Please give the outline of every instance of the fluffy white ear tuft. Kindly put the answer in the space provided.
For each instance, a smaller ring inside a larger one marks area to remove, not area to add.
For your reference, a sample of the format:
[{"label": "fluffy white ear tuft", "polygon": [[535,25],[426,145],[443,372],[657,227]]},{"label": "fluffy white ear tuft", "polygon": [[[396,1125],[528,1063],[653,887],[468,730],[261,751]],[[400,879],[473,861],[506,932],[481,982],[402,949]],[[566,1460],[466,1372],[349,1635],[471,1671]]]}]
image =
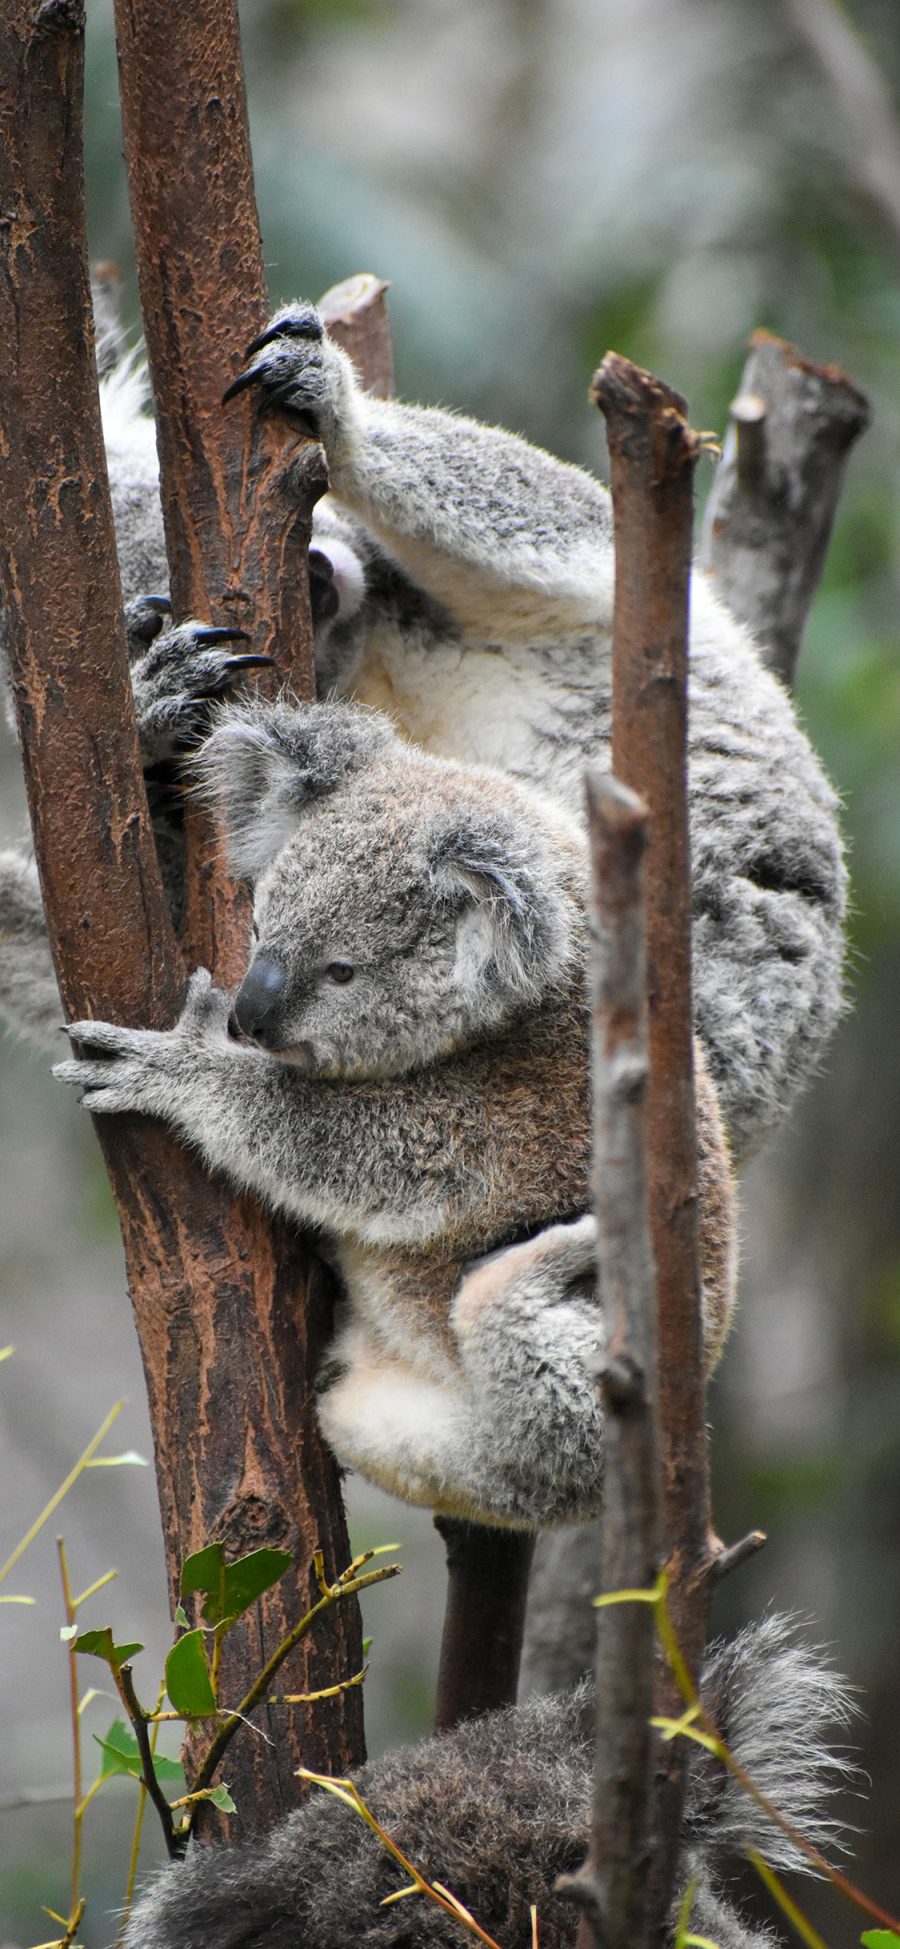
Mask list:
[{"label": "fluffy white ear tuft", "polygon": [[493,990],[499,1004],[535,1002],[557,982],[572,958],[574,913],[545,834],[501,813],[477,816],[465,807],[457,820],[445,824],[431,836],[431,866],[433,881],[441,901],[457,911],[457,976],[462,988],[487,998]]},{"label": "fluffy white ear tuft", "polygon": [[255,700],[225,707],[193,759],[200,792],[224,812],[228,831],[230,857],[236,873],[254,880],[292,835],[315,801],[336,790],[350,774],[364,768],[397,739],[389,720],[375,713],[341,703],[301,705]]}]

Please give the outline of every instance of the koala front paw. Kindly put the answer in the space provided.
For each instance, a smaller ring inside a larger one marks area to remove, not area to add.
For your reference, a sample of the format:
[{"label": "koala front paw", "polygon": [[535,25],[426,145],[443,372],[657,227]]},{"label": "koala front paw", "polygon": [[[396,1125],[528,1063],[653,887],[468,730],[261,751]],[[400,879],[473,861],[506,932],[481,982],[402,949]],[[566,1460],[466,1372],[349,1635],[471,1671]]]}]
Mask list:
[{"label": "koala front paw", "polygon": [[276,410],[290,414],[311,437],[321,439],[327,451],[337,436],[342,415],[342,395],[352,381],[352,370],[334,345],[326,338],[323,322],[315,306],[303,301],[278,311],[268,326],[246,347],[244,357],[249,362],[223,394],[223,405],[250,387],[259,387],[261,410]]},{"label": "koala front paw", "polygon": [[199,968],[190,980],[181,1016],[174,1028],[164,1031],[132,1029],[93,1020],[69,1024],[68,1034],[88,1053],[54,1065],[53,1075],[61,1082],[83,1089],[82,1106],[97,1114],[133,1112],[162,1117],[176,1124],[185,1122],[182,1113],[185,1095],[196,1093],[199,1053],[204,1046],[219,1046],[227,1040],[230,999],[223,991],[213,988],[208,971]]},{"label": "koala front paw", "polygon": [[[132,664],[132,682],[143,761],[152,765],[199,741],[208,728],[210,702],[226,694],[248,669],[270,666],[273,660],[268,655],[249,652],[234,653],[226,646],[250,640],[241,629],[211,627],[192,620],[176,627],[155,630],[148,649]],[[144,603],[157,604],[161,598],[144,598]]]},{"label": "koala front paw", "polygon": [[168,1042],[168,1034],[141,1030],[131,1030],[102,1022],[86,1021],[70,1025],[68,1033],[92,1055],[70,1059],[54,1066],[53,1073],[57,1080],[83,1089],[82,1107],[99,1114],[133,1112],[164,1115],[164,1106],[160,1099],[160,1085],[164,1079],[161,1069],[162,1053]]}]

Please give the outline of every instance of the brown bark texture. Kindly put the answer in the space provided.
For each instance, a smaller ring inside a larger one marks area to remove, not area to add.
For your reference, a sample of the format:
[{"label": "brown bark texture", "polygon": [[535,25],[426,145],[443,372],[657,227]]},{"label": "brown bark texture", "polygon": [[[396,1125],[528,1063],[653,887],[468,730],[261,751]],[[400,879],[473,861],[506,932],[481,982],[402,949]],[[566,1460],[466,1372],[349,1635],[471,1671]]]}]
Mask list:
[{"label": "brown bark texture", "polygon": [[[166,1027],[176,1015],[184,974],[169,923],[147,814],[131,702],[94,369],[82,191],[81,100],[83,15],[79,5],[18,3],[8,10],[0,65],[5,271],[0,298],[2,320],[0,498],[3,510],[3,590],[31,807],[52,940],[67,1012]],[[326,1331],[326,1308],[308,1286],[295,1239],[248,1201],[232,1201],[161,1128],[137,1119],[99,1120],[98,1128],[118,1205],[149,1393],[167,1554],[172,1585],[183,1555],[218,1536],[234,1554],[268,1541],[296,1551],[297,1570],[228,1641],[222,1692],[230,1704],[242,1695],[261,1657],[309,1606],[313,1548],[321,1542],[330,1573],[350,1556],[333,1463],[318,1439],[308,1377]],[[280,1717],[276,1747],[248,1736],[231,1749],[227,1772],[240,1806],[236,1829],[264,1826],[298,1797],[291,1770],[299,1762],[342,1770],[362,1756],[361,1703],[356,1689],[333,1702]],[[350,1604],[338,1607],[285,1674],[291,1690],[312,1689],[350,1676],[360,1665],[360,1625]]]},{"label": "brown bark texture", "polygon": [[[597,1219],[600,1295],[608,1332],[606,1359],[599,1377],[604,1406],[604,1495],[600,1521],[597,1588],[601,1593],[652,1588],[658,1574],[660,1486],[656,1435],[655,1281],[648,1206],[646,1104],[648,1065],[643,879],[647,824],[642,801],[611,777],[590,771],[586,780],[592,871],[593,948],[591,962],[593,1119],[594,1139],[593,1196]],[[568,1888],[586,1908],[579,1927],[578,1949],[632,1949],[644,1941],[652,1807],[653,1713],[656,1633],[651,1605],[623,1602],[597,1612],[595,1773],[591,1839],[587,1860]]]},{"label": "brown bark texture", "polygon": [[[699,1668],[709,1607],[710,1533],[708,1465],[697,1236],[696,1111],[694,1098],[690,936],[691,904],[686,775],[688,594],[692,547],[692,481],[701,442],[687,424],[685,401],[656,378],[611,352],[595,376],[592,392],[607,421],[616,557],[613,644],[613,773],[647,805],[649,822],[645,886],[650,1076],[646,1101],[650,1215],[657,1298],[658,1432],[662,1478],[663,1551],[670,1579],[670,1607],[679,1644],[692,1671]],[[650,1870],[648,1942],[663,1942],[677,1862],[684,1779],[683,1742],[672,1741],[659,1761],[654,1829],[656,1848]],[[664,1674],[658,1696],[662,1711],[677,1707],[672,1681]]]},{"label": "brown bark texture", "polygon": [[[175,10],[164,0],[115,0],[125,151],[146,344],[155,401],[164,515],[174,614],[246,629],[256,651],[272,654],[299,694],[314,696],[313,654],[305,571],[312,506],[327,480],[321,449],[278,416],[259,416],[251,399],[221,407],[222,391],[239,369],[244,348],[266,320],[266,298],[253,180],[237,11],[235,0],[204,0]],[[205,818],[194,809],[189,813],[185,938],[189,962],[206,964],[226,986],[240,980],[246,951],[247,900],[230,886],[222,855]],[[284,491],[289,466],[293,490],[289,501]]]},{"label": "brown bark texture", "polygon": [[787,342],[759,329],[751,337],[749,354],[731,412],[722,458],[707,502],[699,558],[712,575],[718,594],[757,637],[764,658],[788,686],[793,682],[809,610],[820,579],[850,449],[869,423],[870,408],[864,395],[838,366],[813,364]]}]

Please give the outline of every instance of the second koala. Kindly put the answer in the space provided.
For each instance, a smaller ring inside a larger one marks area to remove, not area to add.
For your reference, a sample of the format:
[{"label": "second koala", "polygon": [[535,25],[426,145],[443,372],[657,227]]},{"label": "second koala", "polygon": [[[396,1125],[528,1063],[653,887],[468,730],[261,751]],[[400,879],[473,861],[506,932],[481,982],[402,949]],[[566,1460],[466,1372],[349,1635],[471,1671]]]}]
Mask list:
[{"label": "second koala", "polygon": [[[603,1324],[594,1289],[594,1224],[588,1217],[588,1022],[584,991],[586,844],[564,809],[505,778],[411,750],[380,715],[342,704],[296,707],[258,704],[227,708],[197,760],[209,791],[224,805],[235,866],[254,882],[255,955],[234,1003],[195,975],[182,1020],[166,1034],[83,1022],[71,1031],[89,1054],[59,1067],[94,1112],[135,1110],[164,1118],[233,1180],[322,1234],[349,1300],[319,1405],[323,1428],[339,1458],[398,1495],[454,1515],[531,1526],[581,1518],[599,1505],[602,1473],[602,1427],[593,1372],[603,1352]],[[707,1363],[714,1364],[732,1308],[735,1214],[728,1156],[713,1090],[698,1048],[702,1261]]]}]

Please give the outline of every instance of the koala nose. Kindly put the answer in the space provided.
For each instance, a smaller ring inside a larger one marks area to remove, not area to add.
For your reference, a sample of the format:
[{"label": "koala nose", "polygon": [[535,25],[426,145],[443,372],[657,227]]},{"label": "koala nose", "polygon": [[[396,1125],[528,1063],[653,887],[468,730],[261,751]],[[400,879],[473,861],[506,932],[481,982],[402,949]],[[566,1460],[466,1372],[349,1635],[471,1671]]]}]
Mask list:
[{"label": "koala nose", "polygon": [[247,1036],[263,1043],[277,1044],[277,1037],[273,1032],[276,1026],[277,1011],[287,985],[287,974],[277,963],[258,956],[251,964],[236,995],[232,1013],[240,1031]]}]

